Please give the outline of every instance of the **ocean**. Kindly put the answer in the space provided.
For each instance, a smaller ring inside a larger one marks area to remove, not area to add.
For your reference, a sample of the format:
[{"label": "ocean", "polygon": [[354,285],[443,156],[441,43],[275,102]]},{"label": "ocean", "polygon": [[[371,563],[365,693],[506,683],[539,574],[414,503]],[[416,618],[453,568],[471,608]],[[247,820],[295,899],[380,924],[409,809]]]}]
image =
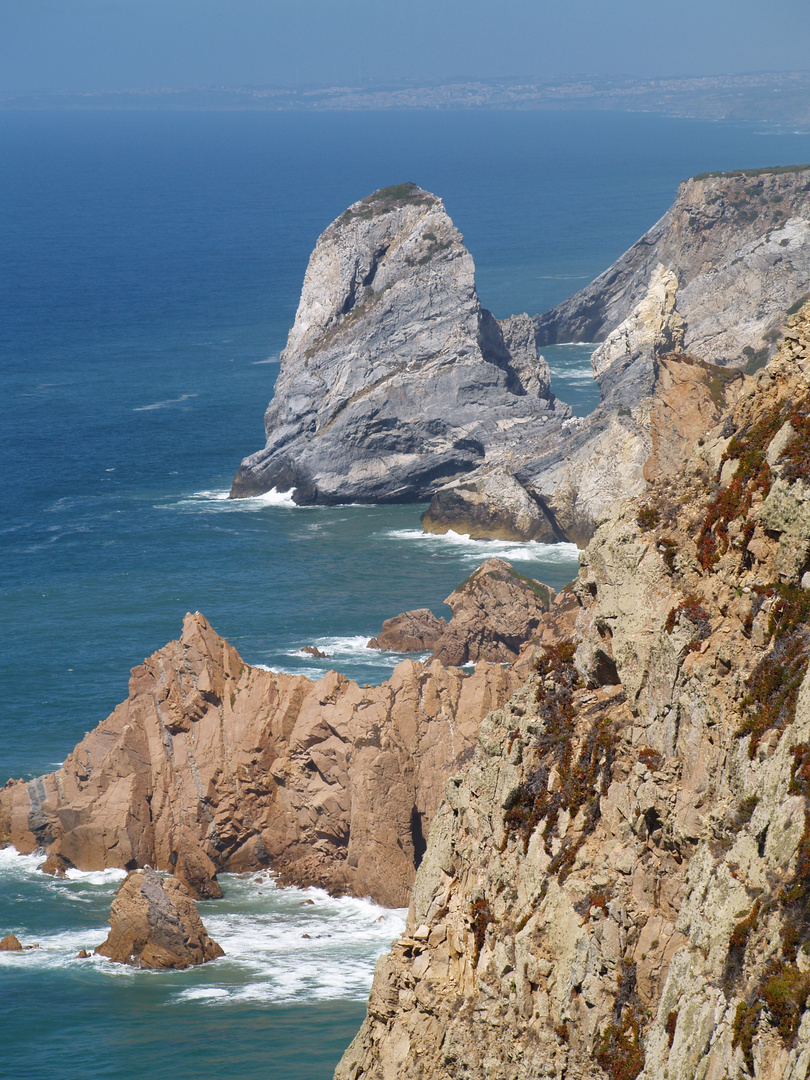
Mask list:
[{"label": "ocean", "polygon": [[[442,600],[482,559],[496,553],[557,588],[577,573],[573,545],[503,544],[422,535],[419,506],[298,508],[276,495],[230,503],[225,496],[241,457],[263,446],[263,420],[308,258],[317,236],[348,204],[382,186],[411,180],[442,196],[475,259],[480,300],[497,315],[544,311],[591,280],[665,211],[683,178],[702,171],[810,161],[810,133],[637,114],[417,111],[337,114],[0,112],[0,376],[2,380],[0,578],[3,625],[0,781],[48,772],[126,695],[129,669],[178,634],[186,610],[200,610],[249,662],[317,676],[332,666],[365,683],[385,679],[398,659],[364,648],[385,617],[416,606],[443,612]],[[45,879],[35,858],[0,851],[0,931],[41,947],[19,955],[0,954],[0,1076],[122,1078],[141,1076],[326,1079],[361,1021],[375,959],[401,930],[405,914],[312,891],[278,890],[267,876],[223,877],[224,900],[202,904],[203,919],[228,956],[197,971],[154,975],[72,958],[102,941],[117,872]],[[546,349],[555,392],[583,416],[597,403],[585,345]],[[299,651],[309,643],[330,654],[322,663]]]}]

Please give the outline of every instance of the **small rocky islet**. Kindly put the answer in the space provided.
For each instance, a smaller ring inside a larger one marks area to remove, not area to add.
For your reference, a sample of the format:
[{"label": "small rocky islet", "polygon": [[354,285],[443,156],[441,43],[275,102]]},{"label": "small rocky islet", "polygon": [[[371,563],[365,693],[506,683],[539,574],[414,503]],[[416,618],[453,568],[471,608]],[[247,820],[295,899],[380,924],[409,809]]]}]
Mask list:
[{"label": "small rocky islet", "polygon": [[[168,962],[167,941],[192,963],[217,955],[203,928],[170,913],[169,900],[218,895],[217,872],[271,868],[281,881],[410,905],[406,933],[377,966],[366,1021],[337,1068],[337,1078],[446,1077],[684,1080],[698,1077],[805,1080],[810,1070],[810,383],[810,168],[703,176],[684,183],[666,216],[592,285],[547,315],[497,321],[477,303],[471,259],[438,198],[408,184],[355,203],[317,242],[267,418],[267,447],[242,463],[231,495],[288,489],[298,503],[431,500],[424,528],[514,539],[573,540],[582,546],[578,579],[558,594],[491,559],[448,597],[449,623],[424,608],[388,620],[370,646],[434,654],[427,660],[404,659],[381,687],[361,687],[333,671],[317,682],[248,666],[198,613],[186,617],[182,636],[133,669],[129,698],[76,748],[57,773],[0,788],[0,842],[48,854],[48,869],[125,867],[110,934],[124,963]],[[551,341],[599,339],[592,361],[603,402],[582,421],[555,399],[538,348]],[[124,941],[122,923],[146,927]]]}]

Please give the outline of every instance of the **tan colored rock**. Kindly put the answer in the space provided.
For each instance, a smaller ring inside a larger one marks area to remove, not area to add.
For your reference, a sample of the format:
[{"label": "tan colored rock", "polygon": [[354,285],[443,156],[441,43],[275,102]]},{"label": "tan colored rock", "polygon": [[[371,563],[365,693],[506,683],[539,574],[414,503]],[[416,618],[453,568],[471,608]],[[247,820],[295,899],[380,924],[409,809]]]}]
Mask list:
[{"label": "tan colored rock", "polygon": [[[535,651],[541,669],[481,726],[470,768],[448,783],[413,890],[405,935],[378,964],[365,1022],[336,1070],[336,1080],[527,1080],[539,1076],[599,1080],[806,1080],[810,1069],[810,960],[803,950],[810,899],[805,871],[810,832],[810,674],[807,669],[808,620],[798,591],[779,588],[780,548],[792,529],[803,540],[801,478],[784,471],[770,503],[763,468],[770,433],[784,421],[785,412],[810,407],[810,386],[788,343],[756,382],[748,384],[703,445],[689,451],[638,506],[617,507],[581,556],[576,662],[593,685],[582,686],[561,651]],[[715,502],[722,449],[733,433],[750,440],[733,500]],[[605,685],[593,675],[596,654],[608,652],[621,685]],[[768,693],[794,689],[770,715]],[[810,306],[803,331],[789,340],[810,347]],[[741,725],[752,719],[756,738]]]},{"label": "tan colored rock", "polygon": [[508,663],[516,659],[522,648],[538,630],[556,595],[548,586],[520,574],[505,560],[495,558],[486,561],[444,601],[454,612],[450,624],[434,646],[434,657],[443,663],[456,665],[483,659]]},{"label": "tan colored rock", "polygon": [[14,934],[9,934],[0,940],[0,951],[22,951],[23,949],[22,945]]},{"label": "tan colored rock", "polygon": [[210,938],[201,921],[194,902],[182,885],[174,879],[165,880],[152,870],[147,868],[131,872],[121,884],[112,903],[110,918],[111,931],[104,943],[96,948],[95,953],[116,962],[147,969],[182,969],[224,956],[222,948]]},{"label": "tan colored rock", "polygon": [[26,853],[42,848],[84,870],[147,865],[185,877],[199,895],[209,895],[216,870],[245,871],[270,866],[289,883],[312,884],[401,907],[406,900],[443,787],[473,744],[480,719],[508,698],[521,677],[496,665],[480,664],[474,674],[403,660],[381,687],[362,687],[332,671],[318,681],[249,667],[198,613],[186,616],[182,636],[133,669],[129,697],[75,748],[59,771],[27,783],[10,781],[0,792],[0,838]]},{"label": "tan colored rock", "polygon": [[411,652],[431,651],[447,626],[447,621],[443,618],[435,616],[429,609],[423,608],[403,613],[383,622],[382,631],[368,642],[368,647],[384,651]]},{"label": "tan colored rock", "polygon": [[[651,455],[644,466],[644,477],[649,481],[677,475],[698,439],[716,426],[722,413],[737,399],[747,380],[741,373],[730,372],[678,354],[659,357],[654,401],[650,416]],[[731,475],[724,475],[723,482],[728,483]]]}]

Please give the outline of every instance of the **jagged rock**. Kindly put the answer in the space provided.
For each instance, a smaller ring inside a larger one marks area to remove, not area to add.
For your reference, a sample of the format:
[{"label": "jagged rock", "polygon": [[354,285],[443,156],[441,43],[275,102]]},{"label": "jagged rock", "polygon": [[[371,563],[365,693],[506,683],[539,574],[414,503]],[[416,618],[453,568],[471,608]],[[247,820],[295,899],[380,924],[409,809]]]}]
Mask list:
[{"label": "jagged rock", "polygon": [[51,854],[39,867],[41,872],[54,876],[62,877],[66,875],[67,870],[72,868],[70,861],[56,854]]},{"label": "jagged rock", "polygon": [[447,626],[447,622],[444,618],[435,616],[429,609],[422,608],[403,613],[383,622],[381,633],[369,641],[367,647],[385,651],[408,652],[418,652],[431,651]]},{"label": "jagged rock", "polygon": [[297,503],[409,501],[428,498],[436,486],[477,466],[496,446],[513,441],[516,432],[532,419],[560,420],[571,413],[550,395],[548,366],[537,357],[529,316],[515,316],[502,325],[480,305],[475,291],[473,262],[439,198],[411,184],[380,190],[348,208],[320,237],[310,259],[295,322],[281,358],[281,368],[265,418],[266,448],[243,461],[232,486],[232,497],[291,490]]},{"label": "jagged rock", "polygon": [[480,719],[504,701],[519,682],[519,676],[496,665],[480,664],[473,674],[405,659],[382,686],[362,687],[332,671],[317,681],[248,666],[199,613],[186,615],[182,636],[133,669],[129,698],[75,748],[58,771],[30,782],[10,781],[0,792],[0,837],[23,852],[44,849],[84,870],[148,865],[172,873],[178,868],[203,896],[216,870],[244,871],[272,865],[283,881],[366,896],[394,907],[405,903],[433,816],[447,781],[473,743]]},{"label": "jagged rock", "polygon": [[[799,505],[810,469],[805,439],[788,440],[769,464],[765,455],[784,422],[805,432],[810,412],[810,380],[786,340],[758,381],[745,380],[729,411],[674,465],[679,436],[670,441],[667,469],[641,502],[616,507],[583,554],[575,590],[579,600],[574,664],[567,649],[536,650],[539,667],[508,703],[483,721],[471,766],[449,783],[414,885],[405,934],[377,965],[365,1023],[336,1070],[336,1080],[483,1078],[522,1080],[531,1076],[689,1080],[700,1077],[805,1080],[810,1069],[810,965],[805,944],[810,907],[807,866],[810,825],[810,633],[807,597],[778,582],[781,549],[791,529],[801,533],[801,514],[766,511],[768,487]],[[619,685],[602,685],[591,666],[598,652],[610,657]],[[810,355],[810,306],[792,328]],[[724,456],[739,451],[738,467],[724,488],[718,479]],[[581,685],[578,666],[593,684]]]},{"label": "jagged rock", "polygon": [[222,948],[208,936],[191,897],[179,881],[162,879],[155,871],[146,868],[131,872],[121,884],[113,901],[110,914],[111,931],[106,941],[95,949],[95,953],[118,963],[153,969],[182,969],[224,956]]},{"label": "jagged rock", "polygon": [[80,959],[87,959],[91,957],[91,954],[85,949],[83,948],[77,953],[75,958]]},{"label": "jagged rock", "polygon": [[211,858],[190,838],[186,838],[177,852],[177,859],[173,872],[175,879],[183,885],[191,896],[197,900],[220,899],[223,895],[221,887],[216,879],[217,867]]},{"label": "jagged rock", "polygon": [[23,947],[17,938],[14,934],[9,934],[0,940],[0,951],[23,951]]},{"label": "jagged rock", "polygon": [[484,468],[443,486],[434,494],[429,507],[420,518],[425,532],[443,534],[450,530],[479,539],[494,539],[524,541],[534,540],[551,543],[561,539],[562,535],[539,501],[535,498],[511,475],[503,470]]},{"label": "jagged rock", "polygon": [[307,654],[319,659],[328,658],[328,654],[322,651],[316,646],[307,645],[302,647],[300,651],[303,653]]},{"label": "jagged rock", "polygon": [[445,664],[462,664],[483,659],[507,663],[516,659],[522,648],[537,630],[552,604],[556,593],[548,586],[520,574],[505,560],[494,558],[485,562],[444,601],[453,611],[451,622],[434,646],[434,658]]}]

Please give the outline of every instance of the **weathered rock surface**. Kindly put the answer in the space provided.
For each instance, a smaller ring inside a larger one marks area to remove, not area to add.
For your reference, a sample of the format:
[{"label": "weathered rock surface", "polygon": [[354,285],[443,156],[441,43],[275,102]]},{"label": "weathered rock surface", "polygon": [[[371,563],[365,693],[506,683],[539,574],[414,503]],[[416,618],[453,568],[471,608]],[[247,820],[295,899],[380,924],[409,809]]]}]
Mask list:
[{"label": "weathered rock surface", "polygon": [[564,538],[540,500],[535,497],[512,475],[503,469],[485,467],[440,487],[433,496],[429,508],[423,514],[421,519],[424,532],[443,534],[451,530],[478,539],[495,539],[525,541],[555,542]]},{"label": "weathered rock surface", "polygon": [[0,951],[23,951],[23,947],[17,938],[14,934],[9,934],[0,940]]},{"label": "weathered rock surface", "polygon": [[429,609],[424,608],[405,612],[383,622],[381,633],[368,642],[368,647],[384,651],[413,652],[432,651],[447,626],[447,621],[442,617],[435,616]]},{"label": "weathered rock surface", "polygon": [[353,205],[323,232],[310,258],[297,315],[281,360],[281,368],[265,419],[267,447],[244,460],[232,484],[232,497],[291,490],[296,503],[409,501],[429,497],[436,486],[472,469],[534,421],[547,420],[550,430],[571,411],[550,395],[548,366],[536,354],[533,324],[528,316],[514,316],[502,324],[480,306],[475,290],[473,261],[439,198],[410,184],[381,190]]},{"label": "weathered rock surface", "polygon": [[524,646],[536,633],[556,596],[554,590],[540,582],[520,574],[505,560],[494,558],[486,561],[444,601],[453,611],[452,620],[434,646],[434,658],[444,664],[456,665],[481,660],[510,663],[516,659]]},{"label": "weathered rock surface", "polygon": [[131,872],[120,886],[113,901],[110,916],[111,932],[105,941],[94,952],[115,962],[148,969],[182,969],[224,956],[222,948],[210,938],[200,918],[193,900],[183,886],[174,879],[165,880],[153,870],[146,868]]},{"label": "weathered rock surface", "polygon": [[200,896],[216,896],[216,870],[242,871],[271,865],[285,881],[370,897],[394,907],[405,903],[445,781],[472,746],[480,719],[506,699],[520,680],[514,672],[484,662],[470,673],[405,660],[380,687],[361,687],[333,671],[318,681],[249,667],[198,613],[185,617],[182,636],[133,669],[129,698],[75,748],[58,771],[27,783],[12,780],[0,792],[0,841],[26,853],[42,848],[84,870],[150,866],[177,874]]},{"label": "weathered rock surface", "polygon": [[775,359],[756,379],[744,382],[731,411],[673,468],[663,469],[642,502],[618,507],[589,544],[575,588],[581,609],[571,644],[547,649],[524,687],[481,725],[473,763],[450,781],[413,889],[406,934],[377,965],[365,1023],[337,1069],[337,1080],[463,1077],[514,1080],[547,1075],[572,1080],[739,1080],[806,1080],[810,1067],[810,963],[806,947],[810,916],[810,600],[798,584],[810,566],[810,529],[803,524],[810,479],[810,307],[791,320]]},{"label": "weathered rock surface", "polygon": [[785,310],[810,291],[810,168],[719,174],[693,178],[681,184],[674,205],[640,240],[586,288],[536,320],[538,346],[560,341],[601,341],[625,321],[646,294],[659,265],[665,267],[678,281],[675,303],[683,326],[683,349],[709,363],[740,367],[764,350],[766,355],[782,324]]}]

